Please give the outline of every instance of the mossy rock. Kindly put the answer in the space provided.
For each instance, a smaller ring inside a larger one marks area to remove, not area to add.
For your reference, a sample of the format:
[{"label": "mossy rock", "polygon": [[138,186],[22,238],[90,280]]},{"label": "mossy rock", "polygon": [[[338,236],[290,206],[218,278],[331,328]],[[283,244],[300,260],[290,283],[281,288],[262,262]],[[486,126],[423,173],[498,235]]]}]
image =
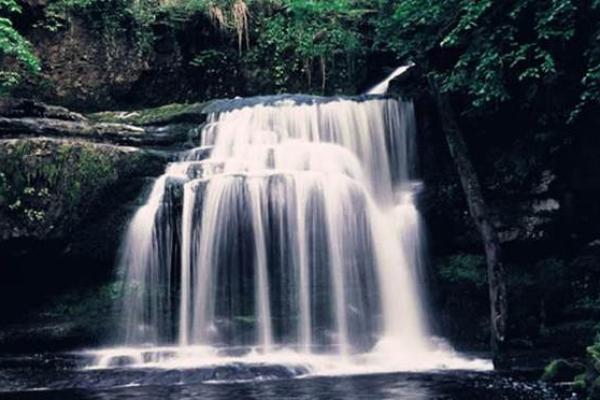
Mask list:
[{"label": "mossy rock", "polygon": [[203,123],[206,118],[204,110],[207,103],[194,103],[188,104],[174,103],[154,108],[126,112],[122,111],[110,111],[94,113],[87,115],[89,119],[96,122],[113,123],[123,123],[141,126],[160,126],[179,123]]},{"label": "mossy rock", "polygon": [[558,359],[553,361],[545,367],[544,372],[541,378],[543,381],[550,382],[573,382],[577,376],[579,376],[585,372],[585,366],[578,362],[572,362],[562,359]]},{"label": "mossy rock", "polygon": [[94,210],[94,206],[118,186],[132,177],[150,175],[158,175],[163,168],[166,161],[164,155],[131,147],[92,143],[83,141],[41,138],[34,139],[20,139],[0,140],[0,239],[5,240],[23,237],[45,238],[64,236],[73,230],[81,220]]}]

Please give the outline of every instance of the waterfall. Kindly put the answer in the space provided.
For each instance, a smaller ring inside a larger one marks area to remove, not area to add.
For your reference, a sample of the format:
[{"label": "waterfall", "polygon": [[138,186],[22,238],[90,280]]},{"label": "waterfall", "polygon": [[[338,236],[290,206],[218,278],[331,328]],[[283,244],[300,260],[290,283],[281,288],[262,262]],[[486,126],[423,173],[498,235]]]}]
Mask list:
[{"label": "waterfall", "polygon": [[386,94],[388,90],[389,84],[392,80],[401,75],[411,68],[416,64],[410,62],[409,64],[396,68],[387,78],[370,89],[367,93],[373,95],[381,95]]},{"label": "waterfall", "polygon": [[374,95],[357,98],[328,98],[288,95],[217,101],[210,106],[198,147],[181,155],[155,183],[144,206],[133,217],[126,237],[122,261],[125,293],[123,301],[122,345],[129,347],[168,348],[175,352],[202,349],[194,358],[222,355],[269,355],[291,350],[295,355],[327,355],[343,360],[366,354],[378,354],[385,359],[401,359],[414,366],[432,354],[419,285],[422,251],[420,217],[414,201],[418,183],[414,175],[415,131],[413,103]]}]

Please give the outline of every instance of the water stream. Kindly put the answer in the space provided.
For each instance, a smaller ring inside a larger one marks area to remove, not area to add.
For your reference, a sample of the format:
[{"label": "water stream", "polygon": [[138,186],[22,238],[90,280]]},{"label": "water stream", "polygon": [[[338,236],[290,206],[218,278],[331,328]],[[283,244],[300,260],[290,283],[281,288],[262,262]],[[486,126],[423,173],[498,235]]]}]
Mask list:
[{"label": "water stream", "polygon": [[408,64],[401,66],[397,68],[388,76],[381,82],[371,88],[367,93],[373,95],[383,95],[387,93],[389,87],[389,83],[394,79],[398,77],[403,74],[415,65],[414,63],[408,63]]}]

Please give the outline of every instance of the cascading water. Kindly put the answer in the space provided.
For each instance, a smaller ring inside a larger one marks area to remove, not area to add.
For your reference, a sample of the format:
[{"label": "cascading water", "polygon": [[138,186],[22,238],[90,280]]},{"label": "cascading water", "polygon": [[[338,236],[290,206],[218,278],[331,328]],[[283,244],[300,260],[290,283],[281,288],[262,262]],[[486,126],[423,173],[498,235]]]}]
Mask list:
[{"label": "cascading water", "polygon": [[403,74],[415,65],[412,61],[411,63],[401,66],[397,68],[385,79],[370,89],[367,93],[371,95],[382,95],[387,93],[389,87],[389,83],[394,79]]},{"label": "cascading water", "polygon": [[202,145],[182,155],[155,183],[146,204],[135,214],[127,233],[122,264],[125,269],[122,344],[127,347],[100,352],[99,366],[111,366],[116,357],[129,357],[134,365],[200,365],[235,359],[314,364],[321,359],[337,365],[368,365],[367,369],[418,369],[448,366],[459,358],[433,348],[425,322],[418,281],[421,258],[420,221],[414,202],[416,187],[413,170],[415,125],[412,102],[383,97],[325,98],[302,96],[279,96],[214,102],[209,111],[208,121],[202,129]]}]

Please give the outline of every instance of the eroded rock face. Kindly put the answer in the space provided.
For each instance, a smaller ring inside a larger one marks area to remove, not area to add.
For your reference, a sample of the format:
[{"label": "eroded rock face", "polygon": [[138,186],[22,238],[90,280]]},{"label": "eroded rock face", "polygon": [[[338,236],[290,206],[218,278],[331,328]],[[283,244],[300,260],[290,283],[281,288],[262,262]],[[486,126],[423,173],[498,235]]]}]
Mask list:
[{"label": "eroded rock face", "polygon": [[196,127],[205,120],[204,103],[186,104],[175,104],[153,109],[131,112],[108,112],[92,114],[87,117],[62,107],[51,106],[31,100],[9,99],[0,101],[0,139],[10,138],[40,136],[56,138],[66,138],[123,145],[179,149],[185,145]]},{"label": "eroded rock face", "polygon": [[[115,98],[125,97],[147,69],[150,55],[146,52],[141,51],[134,41],[133,32],[124,31],[111,37],[110,46],[103,42],[103,37],[88,28],[90,22],[72,15],[68,20],[61,21],[63,28],[52,32],[42,27],[32,29],[27,35],[29,40],[35,44],[35,50],[44,65],[42,79],[46,82],[44,97],[58,103],[88,108],[102,106],[107,107],[115,104]],[[45,21],[42,16],[41,23]]]},{"label": "eroded rock face", "polygon": [[29,99],[11,98],[2,98],[0,101],[0,115],[5,118],[22,118],[26,117],[43,118],[48,118],[71,121],[86,121],[87,119],[81,114],[73,112],[64,107],[50,105],[37,101]]},{"label": "eroded rock face", "polygon": [[[216,82],[205,79],[198,69],[189,64],[194,55],[206,48],[213,48],[223,42],[222,35],[210,22],[207,17],[186,25],[183,32],[176,33],[171,26],[157,21],[150,26],[142,26],[132,15],[117,15],[111,12],[113,6],[110,1],[99,3],[97,7],[68,11],[52,9],[53,4],[44,0],[30,0],[23,2],[23,11],[18,22],[18,29],[32,44],[42,66],[40,76],[30,80],[14,94],[20,96],[32,96],[54,104],[59,104],[78,110],[126,109],[133,106],[152,106],[190,99],[209,98],[215,95],[233,95],[234,93],[214,93]],[[241,81],[231,85],[241,86]]]}]

